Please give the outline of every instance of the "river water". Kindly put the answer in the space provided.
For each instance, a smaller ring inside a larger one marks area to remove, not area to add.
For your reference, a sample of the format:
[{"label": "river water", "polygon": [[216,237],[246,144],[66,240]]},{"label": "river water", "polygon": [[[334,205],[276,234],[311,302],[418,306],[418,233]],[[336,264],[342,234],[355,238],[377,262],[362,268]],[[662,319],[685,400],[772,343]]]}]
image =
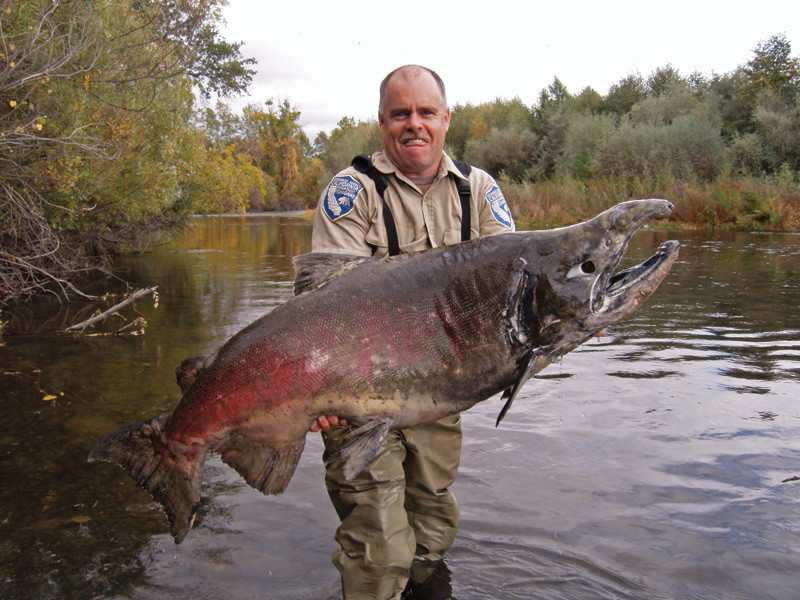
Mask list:
[{"label": "river water", "polygon": [[[528,381],[500,428],[493,425],[502,403],[492,398],[464,414],[465,445],[455,489],[463,519],[438,593],[460,599],[797,599],[800,564],[800,446],[800,235],[643,231],[636,235],[629,256],[642,260],[667,238],[682,241],[681,257],[656,294],[637,313]],[[41,331],[79,315],[31,310],[9,326],[27,334],[5,337],[0,354],[0,598],[252,599],[310,600],[338,598],[338,576],[330,561],[337,519],[324,491],[320,436],[309,435],[304,455],[285,495],[264,498],[215,457],[207,462],[199,520],[182,545],[174,546],[162,510],[115,465],[84,462],[93,445],[108,432],[171,410],[180,397],[172,370],[184,357],[208,352],[242,327],[291,297],[292,256],[309,250],[310,221],[299,215],[197,218],[179,240],[119,262],[119,270],[136,285],[159,285],[158,306],[150,298],[138,301],[135,310],[149,321],[143,336],[53,336]],[[121,317],[104,329],[122,326]]]}]

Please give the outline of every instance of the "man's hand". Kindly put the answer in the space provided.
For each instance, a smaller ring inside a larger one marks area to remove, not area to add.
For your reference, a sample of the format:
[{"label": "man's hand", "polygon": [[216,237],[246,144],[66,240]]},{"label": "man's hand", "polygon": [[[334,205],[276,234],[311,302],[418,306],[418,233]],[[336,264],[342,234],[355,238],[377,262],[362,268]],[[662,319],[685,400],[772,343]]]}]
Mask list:
[{"label": "man's hand", "polygon": [[321,415],[314,420],[308,430],[312,432],[323,431],[328,431],[333,428],[340,427],[347,427],[346,419],[335,416],[329,416]]}]

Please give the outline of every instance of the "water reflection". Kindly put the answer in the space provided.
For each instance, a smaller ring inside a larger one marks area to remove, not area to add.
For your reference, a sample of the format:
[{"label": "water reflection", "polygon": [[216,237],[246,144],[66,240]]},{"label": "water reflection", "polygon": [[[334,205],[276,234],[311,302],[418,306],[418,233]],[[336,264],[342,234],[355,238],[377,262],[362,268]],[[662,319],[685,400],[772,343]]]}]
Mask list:
[{"label": "water reflection", "polygon": [[[646,231],[636,236],[631,260],[645,258],[662,240],[681,239],[681,258],[659,291],[627,321],[553,365],[529,383],[500,427],[493,427],[501,402],[492,399],[464,414],[465,447],[455,491],[462,507],[462,526],[446,564],[454,597],[460,600],[542,598],[791,598],[796,594],[798,514],[800,408],[797,403],[800,357],[800,236]],[[98,438],[120,427],[172,409],[179,396],[172,370],[183,357],[207,352],[248,323],[291,297],[292,256],[309,250],[310,220],[297,216],[201,218],[181,238],[118,265],[137,285],[159,285],[160,303],[136,303],[149,324],[143,337],[80,337],[27,336],[7,339],[0,349],[0,383],[4,392],[0,420],[0,507],[0,597],[231,598],[337,599],[338,578],[330,562],[336,518],[323,490],[320,438],[311,435],[296,474],[284,497],[262,497],[216,458],[208,462],[198,523],[182,545],[173,545],[161,510],[116,467],[83,462]],[[21,330],[39,331],[46,316],[30,311]]]}]

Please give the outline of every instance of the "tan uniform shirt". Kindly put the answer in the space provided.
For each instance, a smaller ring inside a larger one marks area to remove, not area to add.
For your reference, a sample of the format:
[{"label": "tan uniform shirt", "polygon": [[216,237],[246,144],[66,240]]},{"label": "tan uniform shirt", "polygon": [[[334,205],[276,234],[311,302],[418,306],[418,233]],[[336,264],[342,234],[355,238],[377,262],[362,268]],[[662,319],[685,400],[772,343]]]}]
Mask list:
[{"label": "tan uniform shirt", "polygon": [[[465,178],[446,153],[431,187],[424,193],[409,179],[399,172],[382,151],[372,155],[373,165],[382,173],[387,184],[384,196],[396,224],[400,253],[407,253],[459,243],[461,239],[461,206],[454,177]],[[323,252],[382,257],[388,255],[388,242],[384,224],[382,202],[374,183],[367,175],[350,166],[335,176],[320,197],[312,234],[312,252]],[[514,223],[502,193],[493,178],[483,170],[473,167],[468,178],[471,189],[471,239],[487,235],[514,230]]]}]

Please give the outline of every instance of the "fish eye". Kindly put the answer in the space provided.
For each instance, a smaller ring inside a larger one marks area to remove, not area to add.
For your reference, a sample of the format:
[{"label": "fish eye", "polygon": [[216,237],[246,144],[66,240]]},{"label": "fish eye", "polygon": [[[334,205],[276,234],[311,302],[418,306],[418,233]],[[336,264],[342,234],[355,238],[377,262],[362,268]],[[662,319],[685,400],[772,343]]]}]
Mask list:
[{"label": "fish eye", "polygon": [[582,263],[573,265],[572,267],[566,275],[566,279],[581,278],[595,274],[598,270],[598,264],[593,260],[589,259],[582,262]]}]

